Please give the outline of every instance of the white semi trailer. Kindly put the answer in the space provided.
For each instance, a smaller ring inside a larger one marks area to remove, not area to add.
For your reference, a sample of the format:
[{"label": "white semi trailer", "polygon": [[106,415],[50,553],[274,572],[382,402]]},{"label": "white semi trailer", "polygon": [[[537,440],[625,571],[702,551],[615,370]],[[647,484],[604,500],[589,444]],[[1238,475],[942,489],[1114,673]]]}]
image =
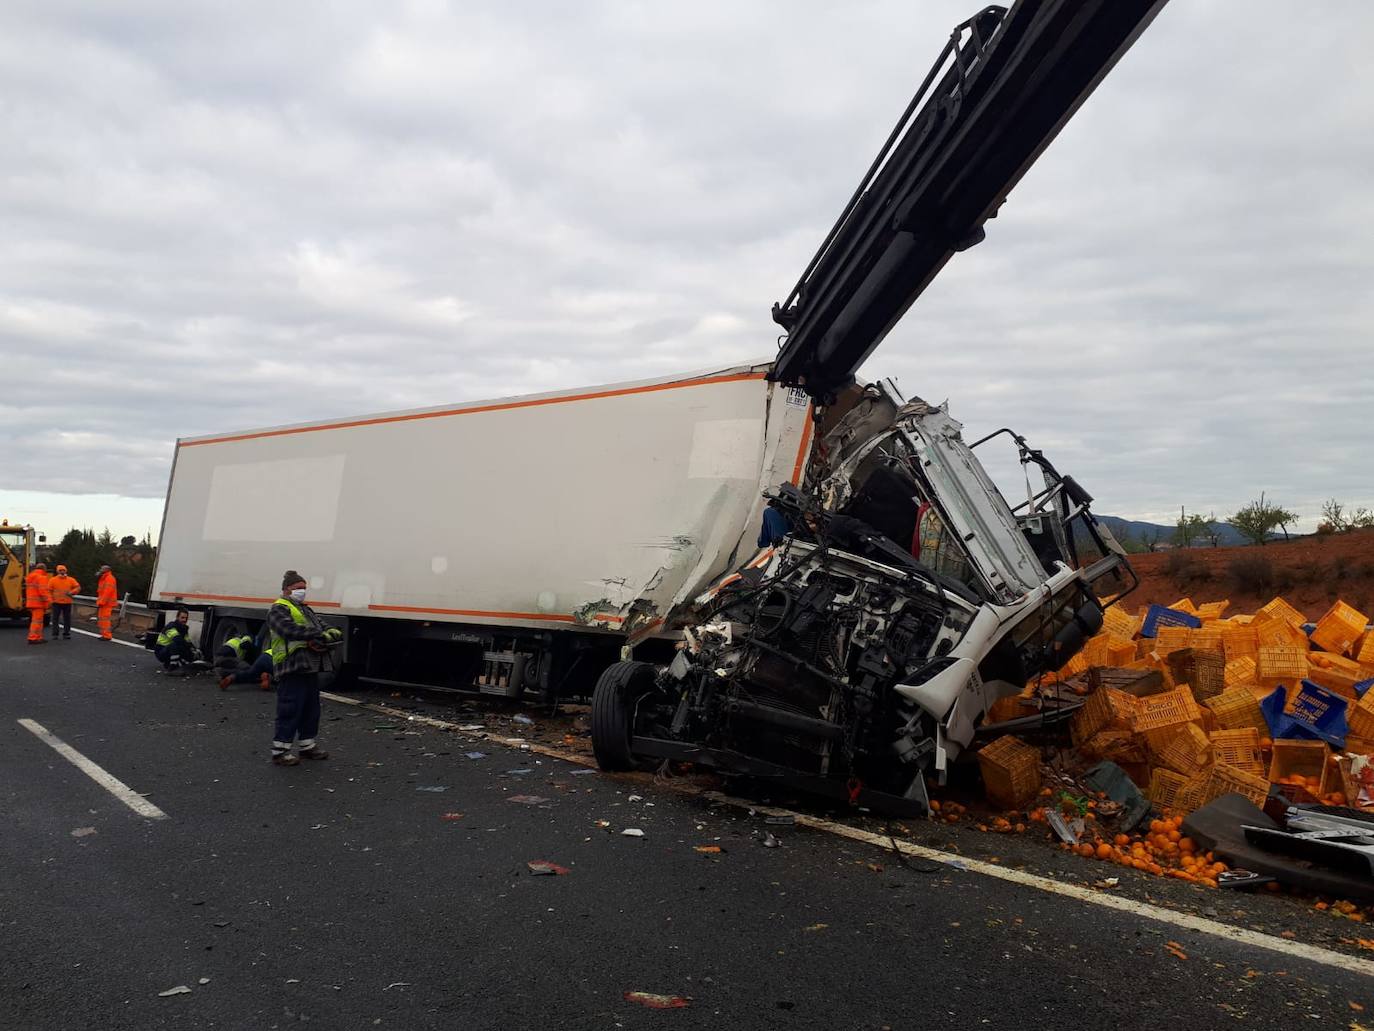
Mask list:
[{"label": "white semi trailer", "polygon": [[654,380],[181,439],[176,446],[152,590],[154,604],[203,612],[202,648],[214,648],[234,631],[260,626],[288,568],[308,577],[312,605],[345,631],[344,667],[349,677],[504,693],[586,690],[628,642],[652,655],[671,632],[674,614],[708,585],[754,554],[766,490],[802,480],[811,434],[810,405],[804,392],[769,381],[767,363]]}]

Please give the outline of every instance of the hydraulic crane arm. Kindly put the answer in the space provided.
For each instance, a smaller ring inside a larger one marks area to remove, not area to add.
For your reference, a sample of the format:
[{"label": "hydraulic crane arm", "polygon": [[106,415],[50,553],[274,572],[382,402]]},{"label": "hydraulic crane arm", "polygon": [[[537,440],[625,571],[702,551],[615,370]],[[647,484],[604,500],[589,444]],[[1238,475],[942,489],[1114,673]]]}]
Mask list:
[{"label": "hydraulic crane arm", "polygon": [[773,317],[787,332],[770,377],[804,389],[823,402],[852,380],[858,368],[954,254],[983,240],[983,226],[1047,145],[1158,12],[1167,0],[1019,0],[1009,9],[991,5],[957,27],[843,213],[787,299],[773,307]]}]

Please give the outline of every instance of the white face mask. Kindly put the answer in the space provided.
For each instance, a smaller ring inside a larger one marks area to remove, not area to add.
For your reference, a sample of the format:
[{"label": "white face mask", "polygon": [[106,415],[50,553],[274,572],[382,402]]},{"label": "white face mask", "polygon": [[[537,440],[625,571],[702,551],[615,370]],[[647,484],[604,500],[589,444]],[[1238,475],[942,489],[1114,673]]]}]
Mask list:
[{"label": "white face mask", "polygon": [[298,588],[292,590],[290,593],[290,597],[297,602],[303,602],[307,592],[305,588]]}]

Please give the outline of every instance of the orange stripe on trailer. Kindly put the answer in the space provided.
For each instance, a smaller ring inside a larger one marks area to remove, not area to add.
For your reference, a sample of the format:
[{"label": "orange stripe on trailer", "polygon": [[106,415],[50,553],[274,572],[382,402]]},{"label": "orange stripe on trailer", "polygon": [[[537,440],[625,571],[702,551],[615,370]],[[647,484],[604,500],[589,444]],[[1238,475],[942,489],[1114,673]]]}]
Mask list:
[{"label": "orange stripe on trailer", "polygon": [[794,469],[790,482],[796,486],[800,486],[800,479],[807,455],[812,429],[812,406],[808,404],[805,423],[795,462]]},{"label": "orange stripe on trailer", "polygon": [[206,439],[178,442],[178,448],[357,427],[398,423],[436,418],[484,413],[640,394],[681,388],[764,379],[765,373],[741,373],[732,375],[583,393],[574,395],[505,402],[501,403],[391,416],[384,416],[319,425],[253,432]]},{"label": "orange stripe on trailer", "polygon": [[368,604],[367,609],[374,611],[386,611],[444,615],[453,615],[494,618],[561,622],[573,623],[576,619],[572,615],[557,614],[453,609],[420,607],[416,606]]},{"label": "orange stripe on trailer", "polygon": [[[239,596],[231,596],[211,594],[172,592],[162,591],[158,596],[175,600],[204,600],[274,604],[278,598]],[[340,608],[342,603],[334,601],[308,601],[311,608]]]}]

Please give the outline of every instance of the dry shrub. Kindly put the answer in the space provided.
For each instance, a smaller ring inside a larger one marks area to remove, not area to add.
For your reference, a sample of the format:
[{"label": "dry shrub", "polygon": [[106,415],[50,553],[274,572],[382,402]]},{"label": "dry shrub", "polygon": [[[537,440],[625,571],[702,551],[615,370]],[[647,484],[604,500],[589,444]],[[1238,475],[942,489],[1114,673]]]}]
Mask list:
[{"label": "dry shrub", "polygon": [[1262,556],[1253,555],[1234,558],[1229,564],[1228,570],[1231,578],[1239,592],[1252,595],[1262,595],[1270,592],[1276,587],[1276,576],[1272,561]]},{"label": "dry shrub", "polygon": [[1163,572],[1176,583],[1183,585],[1210,581],[1214,577],[1210,568],[1195,552],[1188,549],[1176,549],[1169,553],[1163,565]]}]

